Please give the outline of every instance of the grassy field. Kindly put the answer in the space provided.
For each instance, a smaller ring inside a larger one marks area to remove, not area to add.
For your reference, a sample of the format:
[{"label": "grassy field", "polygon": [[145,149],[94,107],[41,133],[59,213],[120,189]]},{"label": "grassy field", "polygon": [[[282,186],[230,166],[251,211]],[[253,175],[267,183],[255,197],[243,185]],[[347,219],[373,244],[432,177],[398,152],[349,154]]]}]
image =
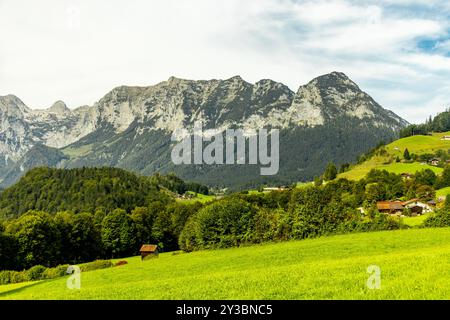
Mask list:
[{"label": "grassy field", "polygon": [[362,178],[372,169],[386,170],[397,174],[406,173],[414,174],[415,172],[426,169],[432,169],[436,174],[442,172],[442,168],[435,167],[427,164],[415,163],[387,163],[398,156],[402,160],[405,148],[409,149],[410,154],[414,153],[419,155],[427,153],[434,154],[436,151],[441,149],[446,151],[450,149],[450,141],[440,140],[443,135],[450,135],[450,131],[443,133],[436,133],[430,136],[413,136],[397,140],[389,144],[385,148],[388,154],[385,156],[374,156],[368,160],[360,164],[354,166],[348,171],[337,176],[353,180],[358,180]]},{"label": "grassy field", "polygon": [[395,163],[384,165],[380,163],[371,162],[365,162],[359,165],[357,165],[350,170],[346,172],[339,174],[338,177],[342,178],[346,178],[352,180],[358,180],[362,178],[372,169],[386,170],[397,174],[405,173],[409,173],[413,174],[418,171],[426,169],[430,169],[437,174],[441,173],[443,169],[438,167],[432,166],[427,164],[415,163]]},{"label": "grassy field", "polygon": [[[129,265],[82,273],[80,290],[70,290],[66,288],[66,278],[38,282],[0,286],[0,299],[450,299],[450,228],[436,229],[415,229],[346,235],[222,250],[204,251],[186,254],[161,254],[159,258],[143,262],[137,257],[128,258]],[[371,264],[381,268],[381,289],[369,289],[366,285],[369,275],[366,270]]]},{"label": "grassy field", "polygon": [[444,133],[435,133],[430,136],[425,136],[421,135],[413,136],[397,140],[386,146],[386,150],[391,154],[402,157],[405,148],[407,148],[410,153],[420,154],[429,153],[434,153],[440,149],[446,150],[450,149],[450,141],[444,140],[440,140],[442,136],[450,134],[448,131]]},{"label": "grassy field", "polygon": [[423,223],[428,216],[430,214],[423,214],[423,215],[412,217],[403,217],[403,223],[411,227],[417,227],[423,224]]},{"label": "grassy field", "polygon": [[449,194],[450,194],[450,187],[445,187],[447,188],[441,188],[443,189],[436,190],[436,195],[437,199],[439,197],[444,197]]},{"label": "grassy field", "polygon": [[185,203],[192,203],[197,202],[206,203],[215,200],[215,195],[205,195],[197,193],[198,194],[196,194],[192,192],[186,192],[189,193],[194,194],[194,197],[190,199],[177,199],[177,201]]}]

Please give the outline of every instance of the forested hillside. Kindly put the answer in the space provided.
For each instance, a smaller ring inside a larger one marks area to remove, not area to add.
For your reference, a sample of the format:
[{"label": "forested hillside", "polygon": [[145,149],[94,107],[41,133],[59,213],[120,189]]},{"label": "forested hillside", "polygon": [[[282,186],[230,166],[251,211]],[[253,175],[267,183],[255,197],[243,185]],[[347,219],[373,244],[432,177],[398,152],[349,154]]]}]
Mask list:
[{"label": "forested hillside", "polygon": [[187,183],[171,173],[167,176],[159,175],[149,177],[139,176],[121,169],[106,167],[98,168],[58,169],[40,167],[31,170],[14,185],[0,193],[0,217],[7,218],[16,217],[30,210],[42,210],[52,214],[62,211],[70,211],[74,213],[87,212],[94,213],[98,211],[105,213],[111,212],[115,209],[122,209],[129,212],[136,207],[146,206],[155,201],[171,202],[175,200],[164,190],[183,195],[187,190],[203,194],[208,194],[208,188],[198,183]]},{"label": "forested hillside", "polygon": [[450,109],[447,110],[438,114],[434,118],[430,117],[425,123],[421,124],[412,124],[400,130],[400,138],[402,138],[414,135],[425,135],[429,134],[433,132],[441,132],[450,131]]},{"label": "forested hillside", "polygon": [[3,217],[17,216],[31,210],[43,210],[50,213],[69,210],[75,213],[84,212],[94,212],[99,211],[108,212],[118,208],[129,211],[135,207],[147,205],[151,199],[166,196],[147,178],[137,176],[124,170],[113,168],[86,168],[65,170],[46,168],[42,167],[31,170],[16,184],[0,193],[0,212]]}]

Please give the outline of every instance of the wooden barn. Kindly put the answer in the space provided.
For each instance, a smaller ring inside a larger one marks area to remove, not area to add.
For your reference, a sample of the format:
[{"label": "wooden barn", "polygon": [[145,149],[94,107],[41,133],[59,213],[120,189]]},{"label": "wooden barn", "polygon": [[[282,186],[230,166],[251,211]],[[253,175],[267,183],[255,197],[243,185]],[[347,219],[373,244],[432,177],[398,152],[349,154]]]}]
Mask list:
[{"label": "wooden barn", "polygon": [[141,256],[141,260],[149,259],[150,258],[154,258],[158,257],[159,254],[157,245],[155,245],[143,244],[140,250]]},{"label": "wooden barn", "polygon": [[377,203],[377,208],[380,213],[385,213],[389,214],[400,215],[403,211],[404,207],[402,202],[398,201],[380,201],[378,202]]}]

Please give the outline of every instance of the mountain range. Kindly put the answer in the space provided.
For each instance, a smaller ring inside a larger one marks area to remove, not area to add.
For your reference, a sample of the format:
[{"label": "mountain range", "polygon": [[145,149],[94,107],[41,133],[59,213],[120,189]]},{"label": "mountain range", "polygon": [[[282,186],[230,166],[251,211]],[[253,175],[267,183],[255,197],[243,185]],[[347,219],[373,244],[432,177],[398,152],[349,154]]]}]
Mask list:
[{"label": "mountain range", "polygon": [[[381,106],[343,73],[333,72],[314,79],[294,92],[281,83],[265,79],[252,84],[237,76],[224,80],[186,80],[173,77],[156,85],[143,87],[121,86],[113,89],[93,105],[69,109],[63,101],[57,101],[49,109],[33,109],[28,107],[15,95],[0,96],[0,187],[6,187],[15,182],[29,169],[38,166],[65,168],[100,166],[109,166],[123,168],[145,175],[174,172],[185,180],[195,181],[215,187],[230,187],[236,189],[264,184],[283,184],[308,180],[321,173],[328,162],[333,161],[338,164],[349,162],[381,141],[388,142],[398,137],[399,130],[408,125],[407,121]],[[201,121],[205,130],[223,131],[228,128],[256,129],[265,128],[280,128],[280,170],[276,176],[260,176],[259,165],[175,165],[171,162],[170,153],[175,142],[171,140],[172,131],[181,128],[191,129],[196,121]]]}]

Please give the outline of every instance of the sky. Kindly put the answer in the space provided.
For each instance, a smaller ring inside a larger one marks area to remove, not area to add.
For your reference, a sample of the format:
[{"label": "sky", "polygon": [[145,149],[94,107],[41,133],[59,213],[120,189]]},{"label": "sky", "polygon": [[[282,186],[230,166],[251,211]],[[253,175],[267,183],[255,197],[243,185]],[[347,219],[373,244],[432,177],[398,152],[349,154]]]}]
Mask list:
[{"label": "sky", "polygon": [[314,78],[333,71],[344,72],[379,103],[412,123],[419,123],[450,106],[450,2],[443,0],[332,0],[328,1],[276,0],[67,0],[0,0],[0,95],[15,94],[31,108],[45,108],[62,99],[70,108],[92,104],[118,85],[154,85],[172,76],[189,79],[225,79],[238,75],[252,83],[267,78],[284,83],[294,91]]}]

